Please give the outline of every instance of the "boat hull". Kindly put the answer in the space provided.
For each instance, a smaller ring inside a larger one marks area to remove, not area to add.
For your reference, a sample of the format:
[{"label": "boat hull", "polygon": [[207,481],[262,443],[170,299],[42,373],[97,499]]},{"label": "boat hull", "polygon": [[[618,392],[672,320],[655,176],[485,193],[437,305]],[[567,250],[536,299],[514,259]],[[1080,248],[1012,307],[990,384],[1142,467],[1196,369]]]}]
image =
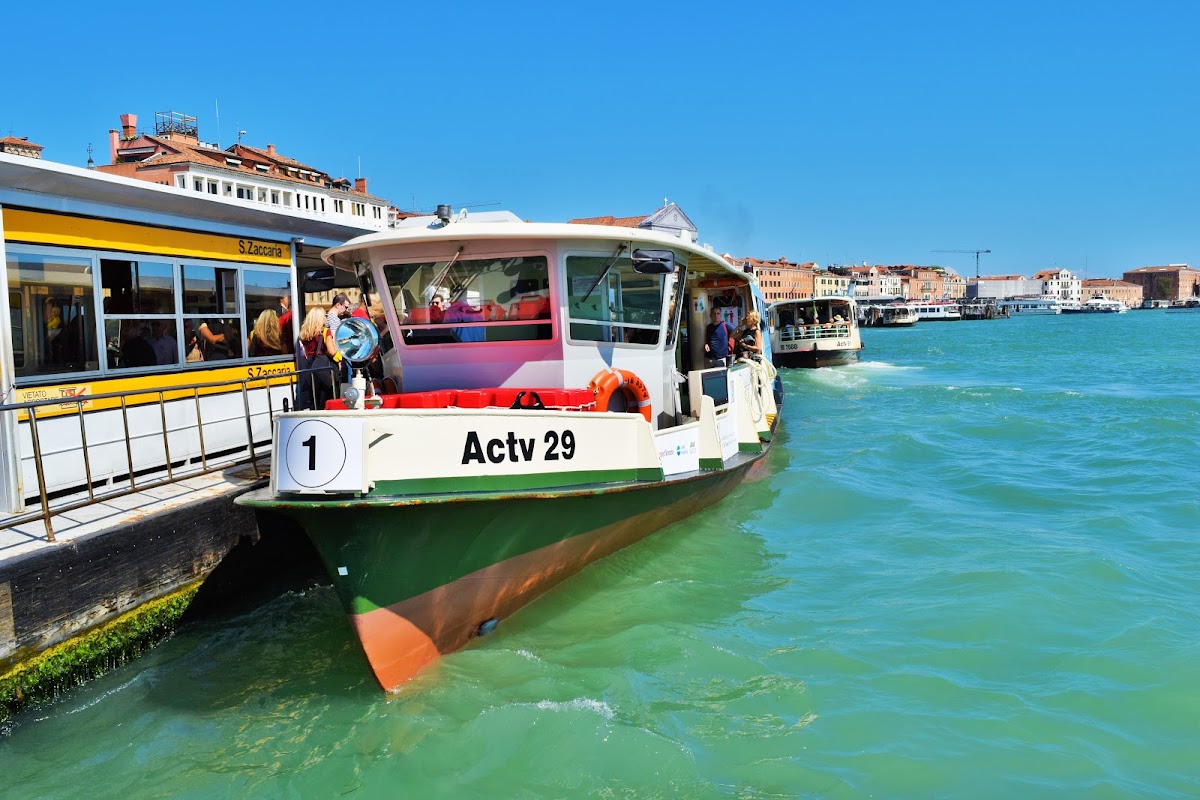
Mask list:
[{"label": "boat hull", "polygon": [[573,490],[433,498],[387,504],[331,501],[280,505],[272,509],[293,517],[304,529],[324,561],[375,676],[383,688],[392,691],[445,655],[468,644],[496,620],[504,620],[530,601],[592,563],[722,499],[742,481],[762,472],[766,453],[739,455],[737,465],[680,479]]},{"label": "boat hull", "polygon": [[773,364],[779,368],[815,368],[848,364],[858,360],[860,350],[836,349],[819,350],[815,349],[773,352]]}]

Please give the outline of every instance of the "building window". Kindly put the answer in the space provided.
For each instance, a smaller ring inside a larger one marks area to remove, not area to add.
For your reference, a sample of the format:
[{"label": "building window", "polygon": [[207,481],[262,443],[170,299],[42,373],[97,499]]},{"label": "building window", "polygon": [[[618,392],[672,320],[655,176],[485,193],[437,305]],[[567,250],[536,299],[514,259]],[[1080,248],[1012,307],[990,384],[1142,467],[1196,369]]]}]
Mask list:
[{"label": "building window", "polygon": [[275,190],[271,190],[271,203],[277,205],[280,203],[280,193]]},{"label": "building window", "polygon": [[204,188],[204,181],[198,177],[193,180],[194,191],[202,192]]}]

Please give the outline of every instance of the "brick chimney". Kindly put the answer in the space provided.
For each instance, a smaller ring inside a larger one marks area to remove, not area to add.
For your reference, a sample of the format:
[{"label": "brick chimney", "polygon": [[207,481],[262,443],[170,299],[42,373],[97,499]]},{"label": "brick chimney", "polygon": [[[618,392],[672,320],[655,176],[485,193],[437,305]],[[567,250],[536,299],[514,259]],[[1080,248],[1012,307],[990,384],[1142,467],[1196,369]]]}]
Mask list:
[{"label": "brick chimney", "polygon": [[119,136],[119,132],[116,130],[109,130],[110,154],[110,164],[114,164],[117,163],[117,155]]},{"label": "brick chimney", "polygon": [[137,114],[122,114],[120,117],[122,129],[122,138],[126,140],[131,140],[137,138],[136,130],[137,122]]},{"label": "brick chimney", "polygon": [[269,143],[267,146],[266,151],[268,155],[275,156],[276,152],[275,145]]},{"label": "brick chimney", "polygon": [[360,177],[355,179],[354,186],[356,191],[367,195],[367,178]]}]

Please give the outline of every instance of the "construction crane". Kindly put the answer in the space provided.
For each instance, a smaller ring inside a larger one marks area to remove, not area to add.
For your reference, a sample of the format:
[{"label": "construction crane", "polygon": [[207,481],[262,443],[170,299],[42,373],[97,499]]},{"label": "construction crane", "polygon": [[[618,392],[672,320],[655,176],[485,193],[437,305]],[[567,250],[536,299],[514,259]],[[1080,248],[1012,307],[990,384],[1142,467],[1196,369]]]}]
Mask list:
[{"label": "construction crane", "polygon": [[947,249],[943,250],[937,250],[931,251],[937,253],[964,253],[962,254],[973,253],[975,256],[976,270],[976,278],[980,278],[979,259],[980,254],[989,254],[993,251],[989,249]]}]

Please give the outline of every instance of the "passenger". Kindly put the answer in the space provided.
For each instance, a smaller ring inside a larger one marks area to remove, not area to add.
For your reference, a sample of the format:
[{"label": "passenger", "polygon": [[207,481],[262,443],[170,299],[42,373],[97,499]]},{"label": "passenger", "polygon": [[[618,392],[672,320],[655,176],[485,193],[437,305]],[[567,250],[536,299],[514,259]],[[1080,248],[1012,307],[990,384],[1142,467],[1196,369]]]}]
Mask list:
[{"label": "passenger", "polygon": [[248,354],[252,357],[281,355],[286,352],[282,344],[281,325],[278,317],[273,310],[268,309],[261,312],[248,339]]},{"label": "passenger", "polygon": [[154,322],[153,334],[150,340],[158,365],[165,365],[178,363],[178,348],[176,339],[170,332],[171,323],[161,319]]},{"label": "passenger", "polygon": [[232,335],[226,322],[219,319],[203,320],[199,325],[198,330],[200,347],[205,361],[220,360],[239,357],[240,353],[236,352],[237,338]]},{"label": "passenger", "polygon": [[735,332],[735,349],[739,357],[752,357],[760,356],[763,352],[763,346],[761,332],[761,317],[757,311],[751,311],[744,318],[740,326]]},{"label": "passenger", "polygon": [[291,299],[290,294],[283,294],[278,299],[278,307],[275,309],[281,329],[286,329],[290,324],[292,316],[291,309]]},{"label": "passenger", "polygon": [[192,327],[192,322],[186,319],[184,332],[185,348],[185,362],[190,363],[201,362],[204,360],[203,353],[199,346],[199,341]]},{"label": "passenger", "polygon": [[710,310],[710,324],[706,327],[705,342],[705,366],[709,368],[726,366],[729,362],[731,326],[723,318],[721,310],[713,306]]},{"label": "passenger", "polygon": [[435,295],[431,298],[430,305],[430,322],[435,324],[443,322],[445,311],[442,295]]},{"label": "passenger", "polygon": [[325,324],[329,329],[331,333],[335,333],[338,326],[342,320],[350,316],[350,308],[351,304],[348,297],[345,293],[339,293],[334,299],[333,303],[326,315],[326,320]]},{"label": "passenger", "polygon": [[350,315],[350,316],[368,320],[370,319],[370,313],[368,309],[367,298],[367,294],[362,294],[358,304],[353,310]]},{"label": "passenger", "polygon": [[135,321],[124,321],[122,325],[122,340],[120,345],[119,364],[120,368],[127,368],[155,366],[157,362],[153,347],[146,338],[140,324]]},{"label": "passenger", "polygon": [[301,371],[297,381],[295,404],[297,410],[324,409],[325,402],[333,397],[333,373],[336,365],[342,358],[334,343],[333,335],[326,324],[326,314],[318,306],[308,311],[296,343],[295,352],[297,369]]}]

